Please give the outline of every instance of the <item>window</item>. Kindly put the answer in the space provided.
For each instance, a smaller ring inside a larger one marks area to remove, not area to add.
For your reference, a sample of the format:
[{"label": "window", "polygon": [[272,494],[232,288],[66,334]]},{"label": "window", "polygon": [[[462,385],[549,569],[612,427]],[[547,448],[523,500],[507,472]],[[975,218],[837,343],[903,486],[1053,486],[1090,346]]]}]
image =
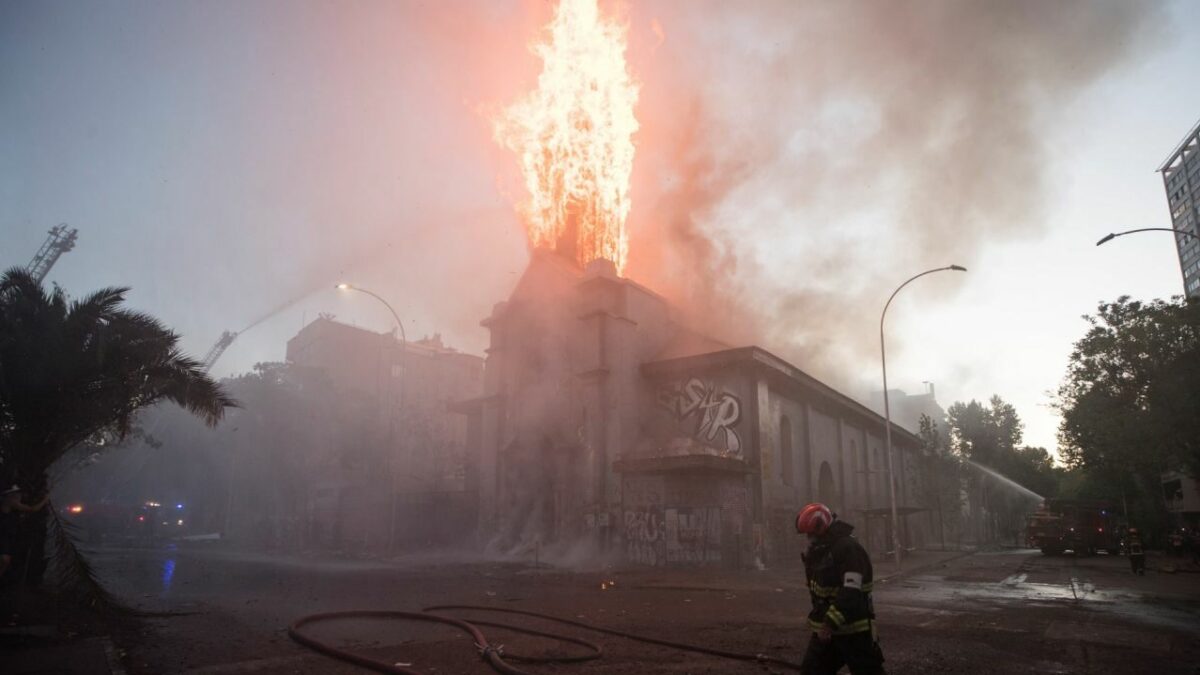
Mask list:
[{"label": "window", "polygon": [[785,414],[780,421],[780,460],[782,480],[785,485],[793,485],[794,481],[793,449],[792,436],[792,426],[789,418]]},{"label": "window", "polygon": [[837,490],[833,475],[832,468],[828,462],[822,462],[818,474],[818,488],[817,493],[818,501],[830,505],[838,502]]},{"label": "window", "polygon": [[1177,479],[1163,483],[1164,498],[1169,502],[1177,501],[1181,501],[1183,497],[1182,486],[1182,481]]},{"label": "window", "polygon": [[859,466],[858,451],[858,441],[850,440],[850,463],[854,473],[851,473],[850,482],[846,487],[846,492],[852,492],[858,490],[858,477],[860,471],[866,471],[866,466]]},{"label": "window", "polygon": [[874,459],[875,473],[878,477],[876,482],[879,490],[879,494],[883,494],[884,486],[884,467],[881,460],[881,451],[877,446],[874,450]]}]

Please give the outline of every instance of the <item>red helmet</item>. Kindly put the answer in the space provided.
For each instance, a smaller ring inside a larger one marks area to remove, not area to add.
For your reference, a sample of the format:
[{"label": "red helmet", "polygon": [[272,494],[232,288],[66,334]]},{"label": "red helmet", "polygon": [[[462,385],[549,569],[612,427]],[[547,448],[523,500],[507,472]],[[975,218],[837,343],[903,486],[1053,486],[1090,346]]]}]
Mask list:
[{"label": "red helmet", "polygon": [[820,503],[810,503],[803,508],[796,517],[796,529],[798,533],[820,536],[829,528],[834,519],[834,515],[828,507]]}]

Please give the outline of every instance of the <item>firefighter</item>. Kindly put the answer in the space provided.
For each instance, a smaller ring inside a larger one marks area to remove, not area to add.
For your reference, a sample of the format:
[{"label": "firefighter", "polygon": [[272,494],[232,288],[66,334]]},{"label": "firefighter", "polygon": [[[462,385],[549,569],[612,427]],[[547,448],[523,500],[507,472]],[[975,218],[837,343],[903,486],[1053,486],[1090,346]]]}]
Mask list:
[{"label": "firefighter", "polygon": [[1168,540],[1172,555],[1182,557],[1184,553],[1184,529],[1180,528],[1179,530],[1174,530],[1168,535]]},{"label": "firefighter", "polygon": [[13,566],[15,560],[23,547],[20,542],[22,529],[21,514],[39,512],[47,503],[49,499],[48,495],[35,505],[26,505],[22,500],[22,489],[16,484],[0,493],[0,580],[12,581],[4,578]]},{"label": "firefighter", "polygon": [[1127,544],[1127,550],[1131,565],[1132,572],[1136,575],[1144,576],[1145,572],[1145,553],[1137,528],[1130,527],[1128,531]]},{"label": "firefighter", "polygon": [[808,675],[833,675],[845,664],[853,675],[872,675],[885,673],[883,666],[884,657],[876,639],[871,591],[873,578],[872,565],[867,552],[852,535],[853,526],[837,519],[828,507],[818,502],[804,507],[797,516],[795,524],[798,534],[807,534],[810,544],[803,556],[812,605],[808,620],[812,633],[802,664],[802,672]]}]

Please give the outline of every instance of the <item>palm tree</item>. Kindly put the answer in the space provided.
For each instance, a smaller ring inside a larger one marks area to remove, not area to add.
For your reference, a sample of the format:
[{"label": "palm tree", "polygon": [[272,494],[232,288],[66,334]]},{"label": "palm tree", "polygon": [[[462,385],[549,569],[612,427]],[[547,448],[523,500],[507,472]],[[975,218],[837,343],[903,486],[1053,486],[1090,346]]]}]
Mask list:
[{"label": "palm tree", "polygon": [[[182,354],[177,345],[179,337],[151,316],[123,308],[127,288],[105,288],[78,300],[70,300],[60,287],[47,291],[22,268],[13,268],[0,277],[0,476],[5,484],[17,483],[34,496],[47,492],[48,469],[67,452],[86,443],[103,449],[130,434],[137,411],[167,400],[215,425],[235,402],[206,373],[199,362]],[[39,584],[46,568],[46,536],[51,536],[50,557],[59,573],[56,580],[68,591],[81,592],[91,602],[111,600],[100,587],[51,507],[42,511],[28,543],[30,552],[27,583]]]}]

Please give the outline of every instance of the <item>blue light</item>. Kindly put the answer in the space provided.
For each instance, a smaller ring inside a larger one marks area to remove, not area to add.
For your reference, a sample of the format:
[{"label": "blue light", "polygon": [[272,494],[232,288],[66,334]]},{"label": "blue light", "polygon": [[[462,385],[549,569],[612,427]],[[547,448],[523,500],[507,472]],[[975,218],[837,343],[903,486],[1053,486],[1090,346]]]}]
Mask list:
[{"label": "blue light", "polygon": [[176,561],[172,558],[171,558],[164,561],[162,576],[162,584],[164,593],[170,590],[172,584],[174,571],[175,571]]},{"label": "blue light", "polygon": [[176,508],[181,510],[182,508],[183,510],[184,506],[181,502],[180,504],[176,504]]}]

